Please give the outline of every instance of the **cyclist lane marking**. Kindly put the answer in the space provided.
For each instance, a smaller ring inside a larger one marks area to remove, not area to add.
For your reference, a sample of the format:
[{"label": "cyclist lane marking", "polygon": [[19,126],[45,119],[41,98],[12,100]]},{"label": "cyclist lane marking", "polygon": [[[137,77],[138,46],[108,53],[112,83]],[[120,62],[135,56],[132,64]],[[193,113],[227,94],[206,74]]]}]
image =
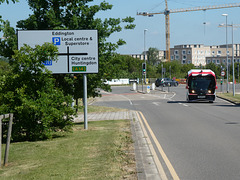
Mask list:
[{"label": "cyclist lane marking", "polygon": [[[168,168],[169,171],[171,175],[174,180],[180,180],[176,172],[164,151],[162,147],[158,141],[152,130],[143,114],[141,114],[143,113],[138,111],[137,114],[139,118],[140,122],[140,123],[142,127],[145,132],[144,133],[146,137],[148,137],[148,135],[142,121],[143,120],[145,125],[153,140],[157,148],[165,163]],[[167,179],[166,175],[158,158],[155,151],[154,152],[154,148],[152,154],[153,152],[154,159],[156,159],[156,164],[158,167],[160,175]],[[151,142],[149,138],[147,138],[150,142],[148,143],[151,144]],[[141,118],[139,117],[140,115],[141,117]],[[151,150],[153,148],[152,146]]]}]

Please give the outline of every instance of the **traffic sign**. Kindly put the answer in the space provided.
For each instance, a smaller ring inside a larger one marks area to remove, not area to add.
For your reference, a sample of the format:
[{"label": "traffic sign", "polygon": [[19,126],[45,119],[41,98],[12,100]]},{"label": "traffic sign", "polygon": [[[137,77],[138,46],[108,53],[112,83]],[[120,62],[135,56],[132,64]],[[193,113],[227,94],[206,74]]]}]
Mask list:
[{"label": "traffic sign", "polygon": [[225,74],[225,71],[221,71],[221,76],[225,76],[226,72]]},{"label": "traffic sign", "polygon": [[147,93],[150,93],[150,86],[147,86]]},{"label": "traffic sign", "polygon": [[57,62],[50,60],[46,60],[44,63],[45,67],[51,71],[55,74],[76,73],[98,73],[98,39],[97,30],[19,30],[18,33],[18,46],[19,50],[24,44],[26,44],[32,47],[35,47],[35,45],[41,45],[47,42],[52,43],[58,47],[59,54],[58,55],[58,60]]}]

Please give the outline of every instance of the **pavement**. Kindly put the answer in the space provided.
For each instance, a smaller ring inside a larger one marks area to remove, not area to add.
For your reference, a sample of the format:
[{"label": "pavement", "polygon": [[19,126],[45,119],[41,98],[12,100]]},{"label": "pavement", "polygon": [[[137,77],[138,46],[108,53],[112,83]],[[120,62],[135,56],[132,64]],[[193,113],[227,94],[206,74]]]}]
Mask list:
[{"label": "pavement", "polygon": [[[132,131],[135,150],[136,165],[138,180],[162,180],[161,175],[158,169],[154,159],[154,155],[150,147],[149,139],[148,135],[144,132],[144,128],[138,115],[137,117],[137,111],[125,110],[121,110],[116,112],[93,113],[88,113],[87,117],[88,121],[115,120],[123,120],[121,119],[130,120],[131,122],[131,129]],[[80,115],[73,120],[76,122],[83,122],[84,120],[84,114]]]}]

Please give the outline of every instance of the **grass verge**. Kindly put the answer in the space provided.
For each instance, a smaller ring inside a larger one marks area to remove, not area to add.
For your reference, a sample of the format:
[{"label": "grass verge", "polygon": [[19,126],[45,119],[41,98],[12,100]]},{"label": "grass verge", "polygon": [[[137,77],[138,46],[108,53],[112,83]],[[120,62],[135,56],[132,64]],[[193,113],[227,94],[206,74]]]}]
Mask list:
[{"label": "grass verge", "polygon": [[83,130],[83,124],[76,124],[74,127],[73,132],[52,140],[45,141],[12,143],[10,147],[9,163],[7,167],[0,168],[0,175],[1,179],[21,180],[32,179],[44,180],[47,179],[94,179],[98,180],[105,179],[137,179],[135,166],[135,159],[130,127],[130,121],[124,120],[115,121],[103,121],[89,122],[89,130]]},{"label": "grass verge", "polygon": [[235,94],[235,95],[234,97],[232,93],[217,93],[217,96],[221,97],[225,99],[227,99],[237,104],[240,104],[240,94]]}]

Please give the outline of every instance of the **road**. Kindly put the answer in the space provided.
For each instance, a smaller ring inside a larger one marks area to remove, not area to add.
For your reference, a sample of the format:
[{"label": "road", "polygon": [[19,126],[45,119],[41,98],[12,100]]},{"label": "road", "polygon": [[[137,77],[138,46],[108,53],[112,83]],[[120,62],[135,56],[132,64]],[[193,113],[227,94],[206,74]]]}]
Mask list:
[{"label": "road", "polygon": [[[134,110],[142,112],[157,140],[161,146],[178,177],[182,180],[236,180],[240,179],[240,107],[225,101],[217,98],[214,103],[207,103],[203,102],[197,103],[186,103],[185,98],[186,90],[182,84],[178,87],[171,88],[169,93],[156,90],[148,94],[143,94],[130,91],[130,87],[113,87],[111,93],[102,92],[103,96],[100,101],[96,101],[95,105],[109,106]],[[166,173],[168,179],[174,179],[174,176],[169,168],[157,146],[154,147]]]}]

